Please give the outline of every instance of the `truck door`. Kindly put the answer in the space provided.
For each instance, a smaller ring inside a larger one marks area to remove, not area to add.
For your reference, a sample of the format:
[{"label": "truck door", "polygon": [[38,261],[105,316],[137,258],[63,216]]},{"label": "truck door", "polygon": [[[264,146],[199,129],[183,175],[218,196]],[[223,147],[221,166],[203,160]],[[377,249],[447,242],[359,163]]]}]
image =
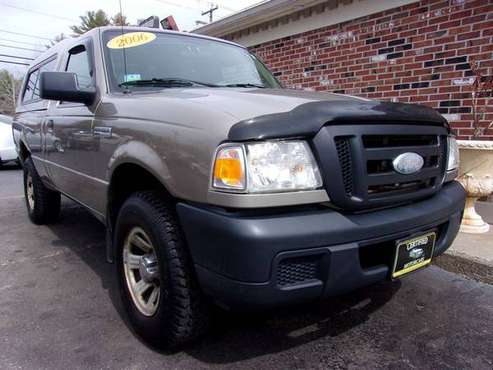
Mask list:
[{"label": "truck door", "polygon": [[[54,185],[62,192],[89,207],[93,207],[93,194],[96,179],[91,175],[99,144],[98,138],[93,135],[92,126],[98,99],[90,106],[81,103],[63,102],[51,102],[46,120],[46,162],[49,167],[49,174]],[[94,59],[91,39],[86,39],[69,50],[66,55],[61,70],[76,73],[79,87],[86,88],[95,86],[94,65]]]},{"label": "truck door", "polygon": [[57,60],[55,56],[51,56],[31,68],[28,72],[23,87],[21,98],[21,102],[18,107],[15,119],[15,124],[19,131],[19,136],[18,140],[23,140],[27,145],[39,176],[44,180],[48,180],[47,169],[44,160],[44,132],[43,127],[46,118],[48,101],[41,100],[39,96],[39,76],[41,72],[55,70]]}]

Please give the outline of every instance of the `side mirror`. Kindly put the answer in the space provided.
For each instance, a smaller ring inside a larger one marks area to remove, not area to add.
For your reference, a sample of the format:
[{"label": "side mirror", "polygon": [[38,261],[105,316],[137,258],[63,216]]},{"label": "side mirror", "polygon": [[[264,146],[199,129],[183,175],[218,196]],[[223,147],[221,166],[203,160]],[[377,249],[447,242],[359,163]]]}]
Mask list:
[{"label": "side mirror", "polygon": [[40,82],[39,86],[41,99],[83,103],[89,105],[93,103],[96,96],[96,92],[95,88],[85,89],[80,89],[78,85],[76,74],[71,72],[42,72],[40,75]]}]

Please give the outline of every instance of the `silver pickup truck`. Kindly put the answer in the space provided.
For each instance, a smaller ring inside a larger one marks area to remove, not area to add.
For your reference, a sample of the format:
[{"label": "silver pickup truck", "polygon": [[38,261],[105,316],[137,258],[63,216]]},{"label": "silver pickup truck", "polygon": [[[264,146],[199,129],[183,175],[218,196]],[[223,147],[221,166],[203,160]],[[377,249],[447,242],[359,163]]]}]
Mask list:
[{"label": "silver pickup truck", "polygon": [[263,63],[243,47],[230,42],[192,34],[133,27],[117,28],[96,28],[78,38],[62,41],[34,61],[25,79],[13,125],[16,146],[24,168],[25,197],[29,217],[35,224],[53,223],[59,214],[61,193],[82,205],[107,227],[107,259],[115,264],[123,302],[135,331],[148,342],[161,347],[174,348],[192,340],[207,328],[211,303],[234,310],[258,310],[325,298],[388,279],[395,279],[423,267],[449,247],[458,231],[464,206],[464,191],[456,181],[459,151],[445,119],[432,109],[422,106],[377,101],[342,95],[284,89]]}]

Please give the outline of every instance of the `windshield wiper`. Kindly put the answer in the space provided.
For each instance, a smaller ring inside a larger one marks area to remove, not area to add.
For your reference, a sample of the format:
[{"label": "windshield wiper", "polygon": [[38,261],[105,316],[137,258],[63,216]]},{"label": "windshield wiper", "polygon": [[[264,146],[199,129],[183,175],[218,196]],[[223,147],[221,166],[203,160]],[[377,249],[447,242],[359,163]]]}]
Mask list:
[{"label": "windshield wiper", "polygon": [[137,80],[131,81],[127,81],[119,84],[120,87],[137,86],[155,86],[166,87],[181,86],[179,87],[188,86],[192,86],[194,85],[212,87],[218,87],[218,85],[202,82],[180,78],[153,78],[151,79]]},{"label": "windshield wiper", "polygon": [[231,83],[233,84],[219,85],[219,87],[233,87],[248,88],[252,87],[261,88],[266,88],[264,87],[266,86],[257,84],[251,83]]}]

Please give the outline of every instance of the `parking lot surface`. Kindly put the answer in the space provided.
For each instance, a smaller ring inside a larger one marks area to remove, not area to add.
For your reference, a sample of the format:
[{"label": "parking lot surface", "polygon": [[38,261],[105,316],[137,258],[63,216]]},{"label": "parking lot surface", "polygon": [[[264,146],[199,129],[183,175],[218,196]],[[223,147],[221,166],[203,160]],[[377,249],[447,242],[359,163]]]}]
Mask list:
[{"label": "parking lot surface", "polygon": [[0,168],[0,368],[55,369],[96,368],[140,369],[151,368],[205,368],[212,367],[260,369],[323,368],[441,368],[460,368],[489,369],[493,368],[493,286],[466,279],[433,266],[399,281],[382,283],[336,299],[258,315],[218,314],[212,331],[200,342],[180,352],[172,354],[156,352],[139,341],[125,325],[118,299],[113,266],[105,262],[104,227],[84,210],[71,202],[65,200],[60,223],[48,226],[35,226],[28,221],[22,196],[22,170]]}]

